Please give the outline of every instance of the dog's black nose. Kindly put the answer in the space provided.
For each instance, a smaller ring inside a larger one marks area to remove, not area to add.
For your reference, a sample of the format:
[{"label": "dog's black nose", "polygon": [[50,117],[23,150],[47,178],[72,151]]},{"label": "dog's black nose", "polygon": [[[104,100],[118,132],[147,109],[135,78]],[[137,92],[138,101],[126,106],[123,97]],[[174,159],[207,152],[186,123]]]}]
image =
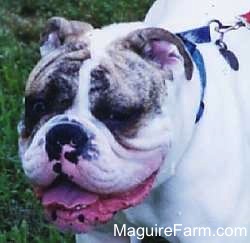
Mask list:
[{"label": "dog's black nose", "polygon": [[67,153],[65,155],[66,158],[73,163],[77,163],[77,155],[81,154],[88,142],[88,136],[87,134],[81,126],[75,123],[62,123],[57,125],[50,129],[46,136],[46,149],[50,161],[55,160],[60,160],[63,145],[69,145],[74,148],[73,152]]}]

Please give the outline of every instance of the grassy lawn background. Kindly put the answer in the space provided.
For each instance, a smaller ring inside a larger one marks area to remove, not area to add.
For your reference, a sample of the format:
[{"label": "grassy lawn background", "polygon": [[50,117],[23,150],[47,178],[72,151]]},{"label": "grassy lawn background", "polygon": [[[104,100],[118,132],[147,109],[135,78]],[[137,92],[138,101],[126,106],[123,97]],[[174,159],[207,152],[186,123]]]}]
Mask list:
[{"label": "grassy lawn background", "polygon": [[[73,236],[69,234],[61,234],[54,228],[46,223],[42,215],[40,205],[34,197],[30,185],[26,180],[22,171],[17,151],[17,137],[16,126],[23,108],[23,94],[25,82],[29,73],[39,58],[38,46],[39,34],[46,20],[52,16],[62,16],[73,19],[87,21],[97,27],[114,22],[126,21],[130,21],[142,19],[146,11],[154,0],[77,0],[66,1],[58,0],[0,0],[0,242],[73,242]],[[144,242],[157,242],[153,240],[147,240]]]}]

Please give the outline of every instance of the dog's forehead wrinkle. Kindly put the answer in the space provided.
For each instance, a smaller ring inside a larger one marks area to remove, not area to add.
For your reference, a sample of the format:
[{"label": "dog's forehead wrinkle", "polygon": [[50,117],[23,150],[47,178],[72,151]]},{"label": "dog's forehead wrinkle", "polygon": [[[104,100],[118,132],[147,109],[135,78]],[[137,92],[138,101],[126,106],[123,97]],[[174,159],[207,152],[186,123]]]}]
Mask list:
[{"label": "dog's forehead wrinkle", "polygon": [[50,65],[59,57],[64,53],[60,51],[62,50],[57,50],[45,57],[47,58],[42,58],[34,68],[30,74],[26,85],[26,92],[29,92],[31,88],[31,86],[35,80],[37,80],[39,75]]},{"label": "dog's forehead wrinkle", "polygon": [[48,55],[42,58],[33,70],[30,75],[27,82],[25,91],[26,95],[37,92],[38,90],[42,90],[50,80],[51,75],[55,72],[60,73],[60,72],[64,73],[70,77],[72,75],[77,75],[79,71],[81,65],[85,60],[89,58],[89,52],[87,46],[83,43],[72,45],[66,45],[54,51]]},{"label": "dog's forehead wrinkle", "polygon": [[[43,90],[46,94],[52,96],[46,98],[60,97],[58,96],[73,97],[75,95],[78,88],[78,73],[74,71],[72,74],[70,73],[62,72],[59,66],[59,71],[55,72],[54,72],[48,77],[49,81]],[[69,69],[64,70],[65,71]]]}]

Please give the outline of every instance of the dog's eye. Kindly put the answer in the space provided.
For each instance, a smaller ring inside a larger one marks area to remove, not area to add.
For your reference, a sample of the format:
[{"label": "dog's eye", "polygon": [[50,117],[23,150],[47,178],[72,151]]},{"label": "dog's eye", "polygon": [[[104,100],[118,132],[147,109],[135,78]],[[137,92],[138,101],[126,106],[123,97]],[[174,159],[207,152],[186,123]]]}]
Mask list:
[{"label": "dog's eye", "polygon": [[132,107],[128,108],[122,107],[124,108],[115,107],[115,106],[112,108],[104,103],[103,103],[93,109],[93,114],[97,119],[101,121],[113,132],[118,131],[122,132],[123,131],[128,131],[126,130],[132,127],[135,126],[140,119],[143,112],[142,108]]},{"label": "dog's eye", "polygon": [[40,98],[29,98],[29,97],[25,99],[25,113],[27,117],[32,118],[38,118],[44,115],[44,114],[48,112],[48,105],[46,101],[44,99]]},{"label": "dog's eye", "polygon": [[50,112],[50,110],[47,103],[46,103],[44,99],[40,98],[34,99],[36,98],[32,98],[28,97],[25,100],[25,107],[24,122],[27,133],[30,133],[38,121],[49,112]]},{"label": "dog's eye", "polygon": [[102,121],[109,122],[107,121],[125,122],[130,120],[139,113],[134,109],[130,108],[126,109],[128,108],[117,109],[117,107],[114,107],[113,109],[108,106],[107,106],[104,104],[100,105],[96,107],[93,113],[96,118]]},{"label": "dog's eye", "polygon": [[39,115],[37,114],[42,114],[46,112],[46,105],[44,101],[40,100],[41,101],[36,101],[38,102],[34,103],[32,109],[33,113]]},{"label": "dog's eye", "polygon": [[115,121],[120,122],[124,122],[128,121],[133,118],[135,114],[134,113],[133,111],[129,110],[125,111],[127,110],[123,111],[117,111],[113,112],[109,115],[109,119]]}]

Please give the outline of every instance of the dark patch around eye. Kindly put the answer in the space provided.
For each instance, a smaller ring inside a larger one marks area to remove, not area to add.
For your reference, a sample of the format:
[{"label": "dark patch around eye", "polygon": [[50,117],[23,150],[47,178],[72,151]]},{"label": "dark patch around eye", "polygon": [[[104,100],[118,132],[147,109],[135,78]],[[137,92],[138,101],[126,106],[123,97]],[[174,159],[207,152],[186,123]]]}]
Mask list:
[{"label": "dark patch around eye", "polygon": [[[24,116],[25,132],[26,136],[29,136],[32,131],[33,128],[36,124],[41,118],[41,117],[45,115],[45,113],[49,113],[50,111],[47,102],[45,102],[44,98],[39,96],[35,97],[30,96],[25,98],[25,112]],[[36,109],[37,105],[38,104],[43,104],[44,109],[40,110],[40,111]]]},{"label": "dark patch around eye", "polygon": [[113,133],[118,132],[124,132],[128,130],[128,128],[135,124],[143,112],[143,108],[134,106],[135,107],[130,107],[119,99],[112,97],[112,89],[109,78],[111,77],[109,71],[100,65],[97,69],[92,70],[91,75],[89,95],[90,99],[91,109],[92,114],[99,120],[103,122]]},{"label": "dark patch around eye", "polygon": [[122,57],[123,63],[115,62],[108,67],[99,66],[91,72],[90,89],[89,91],[90,107],[92,113],[97,119],[105,124],[113,133],[122,134],[127,136],[131,136],[135,135],[137,129],[143,117],[157,107],[158,100],[159,96],[157,84],[152,80],[148,74],[144,63],[136,62],[132,59],[126,57]]},{"label": "dark patch around eye", "polygon": [[109,100],[104,98],[97,103],[92,110],[93,115],[99,120],[103,122],[113,133],[123,133],[124,135],[131,136],[133,135],[137,124],[141,118],[145,111],[143,107],[142,106],[136,107],[129,107],[121,106],[123,105],[117,103],[112,105],[109,101]]},{"label": "dark patch around eye", "polygon": [[[27,133],[31,133],[34,127],[40,120],[44,116],[63,112],[65,110],[72,105],[74,98],[76,94],[77,90],[76,84],[70,83],[62,77],[58,76],[56,80],[51,80],[47,85],[43,92],[41,92],[38,94],[28,96],[25,100],[25,125]],[[55,76],[50,78],[56,78]]]},{"label": "dark patch around eye", "polygon": [[60,111],[64,108],[72,104],[73,99],[75,96],[77,91],[78,85],[66,79],[62,76],[57,76],[59,77],[54,76],[56,77],[52,77],[52,79],[48,84],[47,88],[46,89],[46,99],[50,106],[51,106],[56,110]]},{"label": "dark patch around eye", "polygon": [[34,133],[36,128],[54,115],[64,112],[67,109],[73,104],[79,85],[79,71],[81,66],[84,61],[90,58],[90,55],[86,44],[81,42],[79,43],[71,43],[63,45],[58,51],[57,55],[48,56],[46,60],[42,59],[33,70],[34,74],[31,77],[26,86],[25,110],[24,117],[24,123],[23,130],[28,130],[23,133]]},{"label": "dark patch around eye", "polygon": [[104,100],[97,104],[96,106],[94,110],[93,109],[93,113],[99,120],[106,121],[126,122],[127,122],[131,120],[131,119],[135,119],[143,110],[142,108],[132,107],[118,107],[120,106],[111,107],[113,106],[106,101]]}]

